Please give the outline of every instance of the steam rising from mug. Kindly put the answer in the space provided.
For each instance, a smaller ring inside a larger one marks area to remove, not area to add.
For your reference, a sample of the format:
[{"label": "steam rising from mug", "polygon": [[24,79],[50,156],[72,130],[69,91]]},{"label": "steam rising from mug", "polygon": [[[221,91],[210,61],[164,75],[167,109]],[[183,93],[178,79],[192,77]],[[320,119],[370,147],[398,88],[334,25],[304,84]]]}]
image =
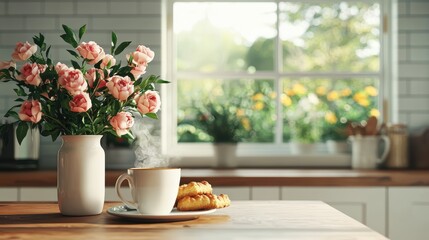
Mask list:
[{"label": "steam rising from mug", "polygon": [[137,168],[144,168],[165,167],[169,166],[170,162],[169,158],[161,153],[161,142],[159,136],[154,136],[151,134],[151,130],[154,129],[154,125],[150,124],[147,118],[143,123],[143,120],[136,118],[136,122],[133,127],[132,131],[137,137],[135,144],[135,151],[136,159],[134,165]]}]

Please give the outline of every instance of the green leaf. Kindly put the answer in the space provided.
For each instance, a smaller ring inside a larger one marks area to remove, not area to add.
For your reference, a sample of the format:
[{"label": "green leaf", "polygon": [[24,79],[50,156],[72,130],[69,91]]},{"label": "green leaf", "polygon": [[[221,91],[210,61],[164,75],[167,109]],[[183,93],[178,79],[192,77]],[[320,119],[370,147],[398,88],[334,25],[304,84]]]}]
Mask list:
[{"label": "green leaf", "polygon": [[121,67],[118,71],[116,75],[123,76],[130,72],[132,68],[133,67],[127,66],[123,66],[125,67]]},{"label": "green leaf", "polygon": [[139,80],[135,81],[133,85],[135,86],[139,86],[142,82],[143,80],[141,77]]},{"label": "green leaf", "polygon": [[43,34],[39,33],[39,39],[41,44],[43,44],[45,39],[45,38]]},{"label": "green leaf", "polygon": [[58,130],[53,131],[51,134],[52,140],[53,142],[56,141],[56,140],[60,134],[60,130],[56,129]]},{"label": "green leaf", "polygon": [[115,76],[115,74],[119,69],[121,67],[121,63],[120,63],[116,65],[115,65],[112,67],[110,72],[109,75],[111,78],[114,74]]},{"label": "green leaf", "polygon": [[156,113],[148,113],[144,115],[146,116],[153,119],[158,119],[158,117]]},{"label": "green leaf", "polygon": [[162,84],[166,83],[170,83],[170,82],[165,80],[159,79],[154,82],[156,83]]},{"label": "green leaf", "polygon": [[79,56],[75,51],[71,50],[67,50],[71,55],[77,58],[79,58]]},{"label": "green leaf", "polygon": [[29,128],[27,122],[22,122],[21,120],[18,125],[16,130],[16,134],[17,138],[19,144],[21,144],[23,140],[26,136]]},{"label": "green leaf", "polygon": [[32,38],[34,43],[38,46],[39,46],[39,40],[37,36],[35,36]]},{"label": "green leaf", "polygon": [[67,99],[63,99],[61,102],[61,106],[64,110],[65,109],[69,110],[70,109],[69,104],[70,101]]},{"label": "green leaf", "polygon": [[75,49],[78,45],[77,40],[76,41],[76,36],[72,29],[70,28],[66,25],[62,25],[63,28],[65,32],[67,37],[67,38],[71,41],[67,43],[70,43]]},{"label": "green leaf", "polygon": [[113,109],[115,113],[115,116],[117,112],[118,113],[120,109],[121,105],[120,107],[120,102],[119,101],[115,101],[114,104],[114,109]]},{"label": "green leaf", "polygon": [[131,44],[131,41],[126,41],[128,42],[122,42],[115,51],[114,54],[114,55],[118,55],[119,54],[127,47]]},{"label": "green leaf", "polygon": [[51,131],[55,129],[55,125],[51,123],[47,122],[44,126],[44,130],[49,131]]},{"label": "green leaf", "polygon": [[49,46],[48,49],[47,48],[45,55],[47,59],[51,48],[51,46]]},{"label": "green leaf", "polygon": [[76,69],[80,69],[81,67],[80,66],[76,61],[72,60],[71,61],[71,62],[74,68]]},{"label": "green leaf", "polygon": [[133,56],[131,53],[128,60],[127,58],[127,61],[128,65],[131,65],[133,61]]},{"label": "green leaf", "polygon": [[86,31],[86,24],[82,26],[79,30],[79,39],[80,41],[82,37]]},{"label": "green leaf", "polygon": [[13,117],[17,119],[19,119],[19,117],[18,113],[14,112],[16,111],[10,110],[3,116],[6,117]]},{"label": "green leaf", "polygon": [[102,60],[100,60],[100,61],[95,64],[94,63],[94,68],[101,69],[101,64]]},{"label": "green leaf", "polygon": [[27,96],[27,94],[23,88],[22,87],[18,85],[18,89],[14,89],[14,90],[18,96]]},{"label": "green leaf", "polygon": [[68,43],[73,46],[73,41],[71,37],[65,34],[60,35],[61,38],[67,43]]},{"label": "green leaf", "polygon": [[117,43],[117,37],[115,33],[113,32],[112,31],[111,37],[112,41],[111,42],[111,54],[113,54]]},{"label": "green leaf", "polygon": [[9,70],[10,69],[1,69],[0,72],[0,79],[4,78],[2,77],[6,78],[6,74],[8,77],[7,77],[8,79],[10,75]]}]

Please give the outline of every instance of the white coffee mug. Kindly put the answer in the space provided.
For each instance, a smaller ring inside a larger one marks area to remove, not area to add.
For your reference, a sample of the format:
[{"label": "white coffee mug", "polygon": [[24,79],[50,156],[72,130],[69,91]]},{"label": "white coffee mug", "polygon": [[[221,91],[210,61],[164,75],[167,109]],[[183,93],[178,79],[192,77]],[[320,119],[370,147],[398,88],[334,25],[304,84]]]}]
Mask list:
[{"label": "white coffee mug", "polygon": [[[181,168],[131,168],[117,179],[115,187],[118,196],[127,207],[136,209],[141,214],[163,215],[168,214],[172,211],[177,197],[181,174]],[[128,200],[123,197],[120,190],[123,180],[128,180],[133,200]]]},{"label": "white coffee mug", "polygon": [[[376,169],[377,165],[383,162],[386,158],[390,150],[390,139],[386,136],[364,136],[359,135],[355,136],[350,136],[349,141],[351,142],[352,156],[352,169]],[[381,142],[384,142],[383,146],[383,150],[380,157],[379,147]]]}]

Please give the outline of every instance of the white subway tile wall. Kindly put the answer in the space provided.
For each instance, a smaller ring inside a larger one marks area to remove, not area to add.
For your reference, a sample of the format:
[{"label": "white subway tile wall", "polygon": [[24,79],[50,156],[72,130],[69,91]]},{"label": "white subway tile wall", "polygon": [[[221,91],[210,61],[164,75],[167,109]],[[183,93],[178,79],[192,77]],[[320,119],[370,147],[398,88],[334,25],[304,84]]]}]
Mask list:
[{"label": "white subway tile wall", "polygon": [[[94,40],[100,43],[103,47],[108,48],[111,30],[118,34],[119,41],[133,41],[133,48],[139,43],[145,44],[155,51],[157,55],[161,57],[161,0],[139,0],[131,1],[111,0],[107,1],[101,0],[84,1],[86,0],[63,1],[47,0],[43,1],[27,0],[0,0],[0,60],[9,60],[12,49],[17,41],[31,41],[31,37],[38,32],[44,32],[47,41],[53,45],[51,52],[54,59],[58,61],[69,62],[70,58],[65,50],[67,46],[59,36],[62,32],[61,24],[66,24],[76,29],[86,23],[88,34],[84,40]],[[399,0],[399,34],[398,38],[399,54],[399,120],[409,125],[411,129],[419,129],[429,125],[429,98],[429,40],[429,1],[419,0]],[[55,167],[55,159],[56,151],[50,151],[58,148],[59,142],[52,144],[50,138],[43,138],[42,142],[41,157],[41,167]],[[8,108],[14,104],[12,87],[3,84],[0,88],[0,111]],[[148,74],[160,74],[161,64],[158,56],[148,70]]]},{"label": "white subway tile wall", "polygon": [[399,17],[398,21],[399,35],[398,43],[399,47],[399,67],[398,71],[399,77],[399,120],[409,125],[412,131],[420,130],[425,127],[429,126],[429,1],[421,0],[399,0],[399,10],[398,8]]},{"label": "white subway tile wall", "polygon": [[[85,24],[87,25],[87,34],[82,41],[96,41],[109,53],[111,32],[114,31],[118,36],[118,42],[127,41],[132,41],[132,45],[128,48],[129,52],[139,44],[143,44],[155,51],[156,57],[147,70],[148,74],[161,74],[161,0],[136,0],[132,1],[112,0],[93,0],[89,1],[83,0],[64,1],[50,0],[0,0],[0,60],[8,60],[17,41],[27,41],[32,42],[32,36],[40,32],[44,34],[47,42],[52,45],[51,54],[54,61],[60,61],[66,63],[70,63],[71,56],[64,50],[70,47],[59,37],[63,33],[62,23],[76,29]],[[59,139],[54,144],[50,138],[42,138],[40,168],[56,168],[56,154],[60,145]],[[14,103],[15,96],[13,90],[13,84],[2,83],[0,89],[0,114],[3,115]],[[118,58],[123,60],[126,51]]]}]

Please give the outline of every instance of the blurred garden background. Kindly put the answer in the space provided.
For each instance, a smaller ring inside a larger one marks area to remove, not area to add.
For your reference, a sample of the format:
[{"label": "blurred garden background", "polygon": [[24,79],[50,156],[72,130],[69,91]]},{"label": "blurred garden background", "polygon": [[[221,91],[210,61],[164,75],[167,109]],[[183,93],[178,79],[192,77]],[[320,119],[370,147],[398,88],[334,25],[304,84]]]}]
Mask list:
[{"label": "blurred garden background", "polygon": [[266,143],[296,141],[306,143],[322,142],[329,139],[338,140],[346,139],[345,126],[350,122],[363,122],[370,116],[379,116],[379,88],[381,76],[380,55],[380,6],[375,2],[352,2],[330,3],[271,2],[205,3],[179,2],[174,5],[174,35],[176,50],[177,113],[177,136],[179,142],[213,142],[213,137],[203,125],[217,105],[222,106],[224,113],[239,123],[235,133],[239,142]]}]

